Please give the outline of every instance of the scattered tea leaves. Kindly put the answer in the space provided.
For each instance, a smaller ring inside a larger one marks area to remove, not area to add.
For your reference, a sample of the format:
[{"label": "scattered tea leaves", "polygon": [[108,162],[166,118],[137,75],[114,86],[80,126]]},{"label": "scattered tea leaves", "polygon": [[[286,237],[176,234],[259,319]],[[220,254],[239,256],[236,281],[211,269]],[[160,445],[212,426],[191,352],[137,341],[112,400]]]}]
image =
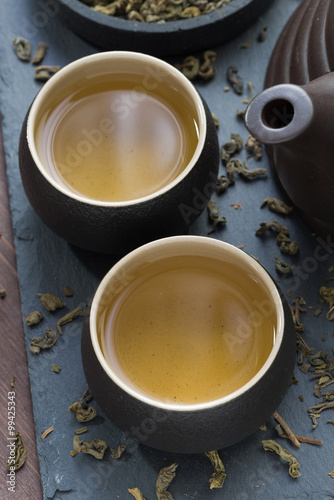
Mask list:
[{"label": "scattered tea leaves", "polygon": [[71,289],[67,286],[66,285],[63,289],[64,293],[66,297],[72,297],[73,295],[73,293]]},{"label": "scattered tea leaves", "polygon": [[271,221],[269,222],[264,222],[260,223],[260,227],[255,233],[256,236],[262,236],[267,230],[272,229],[277,233],[280,234],[284,234],[288,236],[289,234],[289,229],[284,225],[276,221]]},{"label": "scattered tea leaves", "polygon": [[230,182],[228,178],[224,175],[220,175],[217,179],[216,187],[215,187],[217,195],[218,194],[222,194],[226,191],[230,184]]},{"label": "scattered tea leaves", "polygon": [[34,78],[38,81],[45,82],[49,80],[52,76],[60,70],[60,66],[52,66],[42,65],[44,66],[40,66],[36,67]]},{"label": "scattered tea leaves", "polygon": [[256,139],[252,136],[249,136],[246,140],[245,146],[247,151],[248,152],[250,157],[252,157],[257,161],[261,160],[263,155],[263,148],[261,142]]},{"label": "scattered tea leaves", "polygon": [[4,289],[0,289],[0,298],[3,299],[5,298],[6,294],[6,290]]},{"label": "scattered tea leaves", "polygon": [[298,447],[300,447],[300,444],[294,433],[292,431],[288,425],[278,413],[276,410],[273,415],[276,421],[278,422],[285,432],[290,440]]},{"label": "scattered tea leaves", "polygon": [[272,451],[279,455],[281,458],[289,463],[289,475],[293,478],[297,478],[301,476],[299,469],[300,464],[297,461],[288,450],[282,448],[276,441],[272,440],[263,440],[262,443],[265,451]]},{"label": "scattered tea leaves", "polygon": [[60,308],[64,307],[65,304],[57,297],[53,295],[48,293],[42,294],[39,293],[37,294],[40,298],[40,300],[43,306],[49,311],[54,311]]},{"label": "scattered tea leaves", "polygon": [[211,111],[211,115],[213,119],[214,123],[217,129],[219,127],[220,123],[220,122],[216,115],[212,112]]},{"label": "scattered tea leaves", "polygon": [[84,316],[86,312],[86,304],[84,304],[82,310],[80,305],[77,308],[72,311],[68,313],[63,317],[58,320],[57,325],[58,330],[60,335],[62,335],[62,331],[61,326],[62,326],[70,322],[74,319],[79,316]]},{"label": "scattered tea leaves", "polygon": [[34,311],[32,312],[27,314],[26,317],[26,324],[29,326],[35,325],[37,324],[44,318],[43,314],[38,311]]},{"label": "scattered tea leaves", "polygon": [[329,310],[326,314],[326,318],[330,321],[334,319],[334,288],[332,287],[328,287],[322,286],[319,290],[319,292],[321,296],[329,305]]},{"label": "scattered tea leaves", "polygon": [[43,337],[34,337],[30,342],[30,349],[33,354],[39,354],[42,349],[48,349],[54,346],[57,341],[57,333],[55,329],[51,328],[47,328],[45,332]]},{"label": "scattered tea leaves", "polygon": [[227,75],[227,79],[230,84],[231,84],[233,89],[236,94],[241,95],[242,95],[243,91],[243,81],[240,77],[238,73],[238,68],[234,66],[232,66],[228,68]]},{"label": "scattered tea leaves", "polygon": [[210,489],[218,488],[222,488],[226,477],[226,473],[225,468],[219,456],[218,451],[215,450],[210,452],[206,452],[205,454],[210,460],[214,469],[212,476],[210,479]]},{"label": "scattered tea leaves", "polygon": [[114,449],[110,448],[112,458],[115,459],[116,459],[120,458],[124,451],[125,451],[126,447],[126,445],[118,445],[117,449]]},{"label": "scattered tea leaves", "polygon": [[22,37],[16,37],[15,39],[14,37],[12,44],[13,44],[13,48],[16,54],[20,60],[27,62],[29,62],[31,58],[31,45],[29,41],[26,38]]},{"label": "scattered tea leaves", "polygon": [[[294,327],[296,332],[300,332],[304,331],[304,326],[302,322],[301,323],[301,318],[300,313],[302,313],[306,312],[306,308],[304,307],[306,304],[305,300],[302,297],[298,296],[293,300],[293,306],[290,307],[294,324]],[[314,353],[309,351],[307,354],[312,354]]]},{"label": "scattered tea leaves", "polygon": [[85,433],[88,432],[88,428],[87,427],[83,427],[78,429],[77,429],[73,432],[77,435],[80,435]]},{"label": "scattered tea leaves", "polygon": [[236,210],[240,209],[241,211],[242,209],[242,205],[239,203],[231,203],[230,205]]},{"label": "scattered tea leaves", "polygon": [[61,369],[61,367],[60,366],[56,364],[52,364],[51,367],[53,372],[57,373],[58,374],[60,373]]},{"label": "scattered tea leaves", "polygon": [[15,471],[19,470],[25,464],[27,453],[26,448],[21,435],[19,432],[15,432],[15,456],[14,463],[12,463],[12,458],[9,458],[7,462],[7,467],[8,471],[12,471],[14,467]]},{"label": "scattered tea leaves", "polygon": [[334,479],[334,468],[333,471],[328,474]]},{"label": "scattered tea leaves", "polygon": [[103,459],[104,454],[107,448],[107,445],[105,441],[100,439],[95,439],[90,443],[80,440],[79,436],[75,436],[73,439],[73,446],[74,450],[70,452],[71,456],[74,456],[79,453],[84,453],[89,454],[100,460]]},{"label": "scattered tea leaves", "polygon": [[80,403],[76,401],[70,405],[69,410],[72,413],[74,413],[78,422],[86,422],[90,421],[96,417],[97,413],[97,411],[95,407],[91,406],[86,409],[82,407]]},{"label": "scattered tea leaves", "polygon": [[200,59],[194,56],[187,56],[183,61],[181,64],[176,65],[177,68],[191,81],[195,79],[198,75],[199,70],[200,66]]},{"label": "scattered tea leaves", "polygon": [[201,80],[206,81],[211,80],[216,74],[216,70],[213,66],[215,62],[217,57],[217,53],[215,51],[211,50],[206,50],[203,54],[203,61],[200,66],[198,73],[198,76]]},{"label": "scattered tea leaves", "polygon": [[158,500],[173,500],[172,496],[167,490],[167,489],[173,480],[176,474],[176,470],[178,466],[177,462],[172,464],[161,469],[158,475],[156,486],[156,492]]},{"label": "scattered tea leaves", "polygon": [[207,207],[209,218],[212,223],[212,228],[210,232],[207,234],[212,234],[216,229],[219,224],[226,224],[227,221],[225,217],[219,214],[219,210],[215,200],[210,200],[208,203]]},{"label": "scattered tea leaves", "polygon": [[231,155],[236,154],[234,153],[240,152],[243,146],[243,140],[239,134],[236,134],[232,133],[229,141],[225,143],[222,147],[222,160],[225,165],[224,160],[228,161]]},{"label": "scattered tea leaves", "polygon": [[259,33],[257,38],[258,42],[262,43],[263,42],[266,40],[267,34],[267,27],[264,27]]},{"label": "scattered tea leaves", "polygon": [[287,263],[276,256],[275,257],[275,265],[277,272],[283,275],[288,275],[293,273],[293,266],[291,266]]},{"label": "scattered tea leaves", "polygon": [[135,499],[136,500],[145,500],[144,496],[138,488],[134,488],[132,489],[128,489],[128,492],[132,494]]},{"label": "scattered tea leaves", "polygon": [[268,205],[269,209],[274,212],[278,214],[288,215],[293,209],[293,207],[288,206],[286,203],[276,198],[266,198],[260,207],[261,209]]},{"label": "scattered tea leaves", "polygon": [[291,239],[286,235],[282,233],[279,233],[276,238],[276,241],[282,253],[291,255],[295,255],[299,250],[299,246],[297,242],[295,241],[291,241]]},{"label": "scattered tea leaves", "polygon": [[45,42],[39,42],[37,49],[34,56],[32,60],[32,64],[40,64],[43,60],[46,54],[47,46]]},{"label": "scattered tea leaves", "polygon": [[14,387],[16,377],[14,375],[12,378],[11,376],[10,385],[13,389]]},{"label": "scattered tea leaves", "polygon": [[240,47],[242,49],[247,49],[251,46],[252,42],[252,40],[249,40],[243,43],[242,44]]},{"label": "scattered tea leaves", "polygon": [[42,439],[44,440],[47,436],[48,435],[52,432],[54,431],[54,427],[52,426],[50,427],[44,431],[42,435],[41,436]]}]

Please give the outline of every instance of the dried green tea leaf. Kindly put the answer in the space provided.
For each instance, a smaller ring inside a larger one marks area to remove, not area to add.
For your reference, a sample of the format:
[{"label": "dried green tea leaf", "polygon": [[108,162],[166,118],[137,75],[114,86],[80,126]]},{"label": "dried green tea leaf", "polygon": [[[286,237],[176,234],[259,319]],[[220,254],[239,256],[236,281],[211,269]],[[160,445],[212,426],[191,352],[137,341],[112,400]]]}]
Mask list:
[{"label": "dried green tea leaf", "polygon": [[212,476],[210,479],[210,489],[218,488],[222,488],[225,480],[226,476],[225,468],[219,456],[218,451],[214,450],[215,451],[206,452],[205,454],[210,460],[214,469]]},{"label": "dried green tea leaf", "polygon": [[73,295],[73,293],[71,289],[67,286],[66,285],[63,289],[64,293],[66,297],[72,297]]},{"label": "dried green tea leaf", "polygon": [[60,366],[56,364],[52,364],[51,367],[53,372],[57,373],[58,374],[60,373],[61,369],[61,367]]},{"label": "dried green tea leaf", "polygon": [[268,205],[269,209],[274,212],[279,214],[288,215],[293,209],[293,207],[291,207],[286,204],[282,201],[276,198],[266,198],[260,207],[261,209]]},{"label": "dried green tea leaf", "polygon": [[200,66],[200,60],[197,58],[193,56],[187,56],[183,61],[181,64],[176,65],[176,66],[183,74],[187,78],[191,81],[195,79],[198,75]]},{"label": "dried green tea leaf", "polygon": [[328,474],[334,479],[334,468],[333,471]]},{"label": "dried green tea leaf", "polygon": [[237,117],[243,120],[245,116],[246,112],[246,109],[240,110],[237,109],[236,112]]},{"label": "dried green tea leaf", "polygon": [[26,317],[26,323],[29,327],[30,326],[37,324],[44,318],[43,314],[38,311],[34,311],[32,312],[27,314]]},{"label": "dried green tea leaf", "polygon": [[[290,307],[294,324],[294,327],[296,332],[300,332],[304,331],[304,326],[301,321],[301,318],[300,313],[302,313],[306,312],[305,306],[306,304],[305,300],[302,297],[298,296],[293,300],[293,306]],[[307,354],[313,354],[313,352],[307,350]]]},{"label": "dried green tea leaf", "polygon": [[267,169],[263,168],[257,168],[250,170],[248,169],[247,160],[245,160],[243,166],[242,170],[237,173],[243,177],[250,179],[261,177],[267,174]]},{"label": "dried green tea leaf", "polygon": [[173,480],[176,474],[176,469],[178,466],[177,462],[172,464],[161,469],[158,476],[156,483],[156,492],[158,500],[173,500],[172,496],[167,490],[167,489]]},{"label": "dried green tea leaf", "polygon": [[0,298],[3,299],[5,298],[6,294],[6,290],[4,289],[0,289]]},{"label": "dried green tea leaf", "polygon": [[75,436],[73,439],[73,446],[74,450],[70,452],[71,456],[74,456],[79,453],[84,453],[89,454],[100,460],[102,459],[107,448],[107,445],[105,441],[100,439],[95,439],[90,443],[80,440],[79,436]]},{"label": "dried green tea leaf", "polygon": [[272,440],[263,440],[262,443],[265,451],[272,451],[279,455],[281,458],[289,463],[289,475],[293,478],[297,478],[301,476],[299,469],[300,464],[298,462],[291,454],[288,450],[282,448],[276,441]]},{"label": "dried green tea leaf", "polygon": [[216,116],[212,111],[211,114],[211,115],[213,119],[214,123],[217,129],[219,127],[220,123],[219,119]]},{"label": "dried green tea leaf", "polygon": [[31,58],[31,45],[29,41],[26,38],[22,37],[16,37],[15,39],[14,37],[12,44],[13,44],[13,48],[16,54],[20,60],[27,62],[29,62]]},{"label": "dried green tea leaf", "polygon": [[63,317],[58,320],[57,325],[58,330],[60,335],[62,335],[62,331],[61,327],[74,319],[79,316],[84,316],[86,312],[86,304],[84,304],[82,310],[80,305],[79,307],[68,313]]},{"label": "dried green tea leaf", "polygon": [[319,290],[319,292],[322,297],[329,305],[329,310],[326,315],[326,318],[330,321],[334,319],[334,288],[332,287],[328,287],[322,286]]},{"label": "dried green tea leaf", "polygon": [[321,307],[319,305],[316,310],[314,312],[314,316],[318,317],[321,313],[322,311]]},{"label": "dried green tea leaf", "polygon": [[239,47],[242,49],[248,49],[251,45],[252,44],[252,40],[249,40],[245,42]]},{"label": "dried green tea leaf", "polygon": [[266,222],[260,223],[260,228],[255,232],[256,236],[262,236],[267,230],[272,229],[278,233],[280,233],[288,236],[289,234],[289,229],[284,225],[276,221],[269,221],[271,222]]},{"label": "dried green tea leaf", "polygon": [[232,85],[232,87],[235,93],[239,95],[242,95],[243,91],[243,81],[240,77],[238,73],[238,68],[233,66],[232,66],[228,68],[227,74],[227,78],[228,82]]},{"label": "dried green tea leaf", "polygon": [[293,271],[293,266],[291,266],[287,263],[282,260],[276,256],[275,257],[275,265],[277,272],[283,275],[288,275],[292,273]]},{"label": "dried green tea leaf", "polygon": [[220,175],[217,179],[217,182],[215,187],[216,191],[217,194],[221,194],[225,192],[230,185],[230,182],[228,178],[224,175]]},{"label": "dried green tea leaf", "polygon": [[77,435],[80,435],[84,433],[88,432],[88,428],[87,427],[83,427],[78,429],[77,429],[73,432]]},{"label": "dried green tea leaf", "polygon": [[199,78],[204,81],[207,81],[212,79],[216,74],[216,69],[212,66],[215,62],[217,55],[216,51],[210,50],[206,50],[203,55],[203,61],[200,66],[198,73]]},{"label": "dried green tea leaf", "polygon": [[122,454],[125,450],[126,449],[126,445],[118,445],[117,449],[114,449],[110,448],[112,458],[115,459],[116,459],[120,458]]},{"label": "dried green tea leaf", "polygon": [[51,328],[47,328],[45,332],[43,337],[34,337],[30,342],[30,349],[33,354],[39,354],[42,348],[43,349],[48,349],[54,346],[57,341],[57,333],[55,329]]},{"label": "dried green tea leaf", "polygon": [[43,306],[49,311],[54,311],[60,308],[64,307],[65,304],[57,297],[53,295],[48,293],[42,294],[39,293],[37,294],[40,298],[40,300]]},{"label": "dried green tea leaf", "polygon": [[12,378],[11,376],[10,385],[13,389],[14,386],[16,377],[14,375]]},{"label": "dried green tea leaf", "polygon": [[218,207],[215,201],[211,199],[208,203],[207,207],[209,218],[212,223],[212,230],[207,234],[210,234],[214,232],[219,224],[225,224],[227,221],[225,217],[220,215]]},{"label": "dried green tea leaf", "polygon": [[299,246],[297,242],[295,241],[291,241],[289,237],[283,233],[279,233],[276,238],[276,241],[282,253],[291,255],[295,255],[299,250]]},{"label": "dried green tea leaf", "polygon": [[256,139],[252,136],[249,136],[246,141],[245,145],[246,149],[250,156],[254,158],[257,161],[262,160],[263,150],[261,142]]},{"label": "dried green tea leaf", "polygon": [[37,49],[32,61],[32,64],[37,64],[41,63],[45,56],[47,48],[47,46],[45,42],[39,42]]},{"label": "dried green tea leaf", "polygon": [[48,435],[52,432],[54,431],[54,427],[52,426],[51,426],[42,433],[41,438],[42,439],[44,440],[47,436]]},{"label": "dried green tea leaf", "polygon": [[257,39],[260,43],[264,42],[266,40],[267,34],[267,27],[264,27],[259,33]]},{"label": "dried green tea leaf", "polygon": [[324,364],[325,363],[328,357],[328,353],[325,351],[321,350],[314,354],[310,355],[308,359],[311,364],[312,365],[318,367]]},{"label": "dried green tea leaf", "polygon": [[229,155],[232,155],[238,152],[240,152],[243,146],[243,140],[239,134],[234,134],[232,133],[229,141],[225,143],[222,147],[222,153],[223,155],[223,151]]},{"label": "dried green tea leaf", "polygon": [[85,410],[88,406],[87,403],[93,398],[92,394],[88,386],[87,387],[82,397],[77,400],[77,402],[81,403],[82,406]]},{"label": "dried green tea leaf", "polygon": [[81,404],[79,402],[75,402],[70,405],[69,410],[72,413],[74,413],[78,422],[86,422],[90,421],[96,417],[97,413],[97,412],[96,408],[92,406],[87,408],[87,409],[83,408]]},{"label": "dried green tea leaf", "polygon": [[44,82],[48,81],[51,77],[61,69],[60,66],[51,66],[43,65],[45,66],[40,66],[36,67],[34,78],[38,81]]},{"label": "dried green tea leaf", "polygon": [[128,492],[132,494],[135,499],[136,500],[145,500],[144,496],[138,488],[134,488],[132,489],[128,489]]},{"label": "dried green tea leaf", "polygon": [[21,434],[17,431],[15,434],[15,458],[11,456],[8,459],[7,464],[7,468],[9,472],[19,470],[25,463],[27,454],[25,445],[22,438]]}]

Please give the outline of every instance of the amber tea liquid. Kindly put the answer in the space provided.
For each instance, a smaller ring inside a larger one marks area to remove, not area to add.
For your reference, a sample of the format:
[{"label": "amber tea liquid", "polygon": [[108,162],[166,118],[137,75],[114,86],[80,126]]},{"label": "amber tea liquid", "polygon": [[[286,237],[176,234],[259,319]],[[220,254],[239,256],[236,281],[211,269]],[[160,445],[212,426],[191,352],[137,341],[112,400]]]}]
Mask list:
[{"label": "amber tea liquid", "polygon": [[82,88],[76,88],[69,97],[55,104],[43,119],[45,121],[42,140],[43,155],[49,171],[56,180],[73,192],[90,199],[108,202],[129,201],[149,195],[164,187],[176,178],[188,164],[194,154],[198,141],[198,126],[193,106],[183,94],[169,87],[163,82],[156,82],[154,90],[146,90],[141,84],[143,80],[143,75],[116,75],[110,81],[105,76],[104,81],[83,83]]},{"label": "amber tea liquid", "polygon": [[116,371],[122,372],[130,383],[142,393],[166,403],[189,404],[202,403],[218,399],[239,389],[254,377],[268,358],[274,343],[275,336],[276,314],[262,285],[252,276],[241,271],[232,263],[227,264],[203,257],[179,256],[172,259],[167,258],[150,265],[149,273],[144,267],[128,287],[108,307],[104,318],[98,327],[103,354]]}]

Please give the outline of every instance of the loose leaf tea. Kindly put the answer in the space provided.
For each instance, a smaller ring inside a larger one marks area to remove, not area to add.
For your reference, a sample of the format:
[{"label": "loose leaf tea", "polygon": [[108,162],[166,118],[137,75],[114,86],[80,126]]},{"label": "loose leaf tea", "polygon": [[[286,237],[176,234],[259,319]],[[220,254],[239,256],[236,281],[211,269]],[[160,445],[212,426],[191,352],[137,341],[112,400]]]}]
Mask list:
[{"label": "loose leaf tea", "polygon": [[48,293],[42,294],[39,293],[37,294],[40,298],[40,300],[43,306],[49,311],[54,311],[60,308],[64,307],[65,304],[57,297],[53,295]]},{"label": "loose leaf tea", "polygon": [[107,448],[106,442],[100,439],[95,439],[90,443],[80,440],[79,436],[75,436],[73,439],[73,446],[74,450],[70,452],[71,456],[74,456],[79,453],[84,453],[89,454],[100,460],[102,459]]},{"label": "loose leaf tea", "polygon": [[326,318],[330,321],[334,319],[334,288],[322,286],[319,290],[319,292],[322,297],[329,305],[329,310],[326,315]]},{"label": "loose leaf tea", "polygon": [[224,160],[228,161],[231,155],[236,154],[234,153],[240,152],[243,146],[243,140],[240,135],[236,134],[231,134],[230,140],[223,145],[222,148],[222,159],[224,164],[226,164]]},{"label": "loose leaf tea", "polygon": [[176,474],[176,469],[178,466],[177,462],[172,464],[161,469],[158,475],[156,486],[156,492],[158,500],[173,500],[172,496],[167,490],[167,489],[173,480]]},{"label": "loose leaf tea", "polygon": [[181,64],[176,64],[176,67],[190,80],[199,79],[203,81],[207,81],[213,78],[216,74],[216,70],[213,65],[214,65],[217,55],[216,51],[208,50],[203,53],[203,59],[201,62],[199,58],[193,56],[186,56]]},{"label": "loose leaf tea", "polygon": [[20,469],[25,463],[27,454],[25,445],[22,438],[21,434],[17,431],[15,434],[15,455],[14,464],[13,462],[13,458],[10,457],[7,462],[7,467],[8,471],[16,471]]},{"label": "loose leaf tea", "polygon": [[200,66],[200,62],[199,58],[192,56],[188,56],[187,55],[181,64],[177,64],[176,67],[191,81],[195,79],[198,75]]},{"label": "loose leaf tea", "polygon": [[210,234],[214,232],[219,224],[225,224],[227,221],[225,217],[219,214],[219,210],[217,205],[215,201],[211,199],[208,203],[207,207],[209,218],[212,223],[212,230],[207,234]]},{"label": "loose leaf tea", "polygon": [[43,314],[38,311],[34,311],[32,312],[27,314],[26,317],[26,323],[29,327],[30,326],[37,324],[44,318]]},{"label": "loose leaf tea", "polygon": [[263,150],[261,142],[256,139],[252,136],[249,136],[246,141],[245,145],[246,149],[250,156],[251,157],[252,157],[257,161],[262,160]]},{"label": "loose leaf tea", "polygon": [[49,80],[52,76],[60,70],[60,66],[52,66],[42,65],[44,66],[40,66],[36,67],[34,78],[38,81],[45,82]]},{"label": "loose leaf tea", "polygon": [[136,500],[145,500],[144,496],[138,488],[134,488],[132,489],[128,489],[128,492],[131,493]]},{"label": "loose leaf tea", "polygon": [[272,229],[277,233],[279,233],[284,234],[288,236],[289,234],[289,229],[284,225],[276,221],[269,221],[271,222],[266,222],[260,223],[260,227],[255,233],[256,236],[262,236],[267,230]]},{"label": "loose leaf tea", "polygon": [[115,459],[116,459],[120,458],[124,451],[125,451],[126,447],[126,445],[120,445],[116,448],[118,449],[114,449],[110,448],[112,458]]},{"label": "loose leaf tea", "polygon": [[56,364],[52,364],[51,367],[53,372],[57,373],[58,374],[60,373],[61,369],[61,367],[60,366]]},{"label": "loose leaf tea", "polygon": [[261,43],[265,41],[267,36],[267,27],[264,27],[260,32],[258,35],[257,40]]},{"label": "loose leaf tea", "polygon": [[243,81],[238,74],[238,68],[232,66],[228,68],[227,75],[228,82],[231,84],[233,89],[236,94],[241,95],[242,95],[243,91]]},{"label": "loose leaf tea", "polygon": [[220,123],[219,119],[216,116],[212,111],[211,114],[211,115],[213,119],[214,123],[217,129],[219,127]]},{"label": "loose leaf tea", "polygon": [[36,52],[32,60],[32,64],[40,64],[44,58],[46,53],[47,47],[47,46],[45,42],[39,42]]},{"label": "loose leaf tea", "polygon": [[210,479],[210,489],[218,488],[222,488],[225,480],[226,476],[225,468],[219,456],[218,451],[214,451],[206,452],[205,454],[210,460],[213,466],[214,470],[211,478]]},{"label": "loose leaf tea", "polygon": [[66,297],[72,297],[73,295],[73,293],[71,289],[67,286],[66,285],[63,289],[64,293]]},{"label": "loose leaf tea", "polygon": [[6,294],[6,290],[4,289],[0,289],[0,298],[3,299],[5,298]]},{"label": "loose leaf tea", "polygon": [[29,62],[31,58],[31,45],[29,41],[26,38],[22,37],[17,37],[13,39],[13,48],[16,54],[20,60],[27,62]]},{"label": "loose leaf tea", "polygon": [[82,397],[77,400],[77,402],[81,403],[82,406],[85,410],[88,406],[88,404],[87,404],[93,397],[89,388],[90,387],[87,387]]},{"label": "loose leaf tea", "polygon": [[77,435],[80,435],[84,433],[88,432],[88,428],[87,427],[83,427],[78,429],[77,429],[73,432]]},{"label": "loose leaf tea", "polygon": [[10,381],[10,385],[13,389],[15,382],[15,376],[13,376]]},{"label": "loose leaf tea", "polygon": [[273,440],[263,440],[262,443],[265,451],[272,451],[278,454],[281,458],[289,463],[289,475],[293,478],[297,478],[301,476],[299,469],[300,464],[298,462],[291,454],[288,450],[282,448],[278,443]]},{"label": "loose leaf tea", "polygon": [[277,272],[278,272],[283,275],[287,275],[292,273],[293,271],[293,266],[291,266],[287,263],[282,260],[276,256],[275,257],[275,265]]},{"label": "loose leaf tea", "polygon": [[225,192],[230,185],[230,182],[228,178],[224,175],[220,175],[219,177],[218,175],[216,186],[215,185],[216,192],[217,194],[221,194]]},{"label": "loose leaf tea", "polygon": [[334,468],[333,471],[328,474],[334,479]]},{"label": "loose leaf tea", "polygon": [[[296,332],[300,332],[304,331],[304,326],[302,322],[301,321],[300,313],[302,312],[306,312],[306,310],[303,306],[307,305],[305,301],[302,297],[298,296],[293,301],[293,306],[290,307],[294,324],[294,327]],[[312,354],[314,352],[309,351],[308,354]]]},{"label": "loose leaf tea", "polygon": [[78,422],[86,422],[90,421],[96,417],[97,413],[97,412],[96,408],[92,406],[87,408],[87,409],[83,408],[81,404],[79,402],[75,402],[70,405],[69,410],[72,413],[74,413]]},{"label": "loose leaf tea", "polygon": [[275,419],[285,431],[289,439],[298,447],[300,447],[300,444],[294,433],[292,431],[288,425],[278,413],[276,410],[273,415]]},{"label": "loose leaf tea", "polygon": [[293,209],[293,207],[291,207],[286,204],[282,201],[276,198],[266,198],[260,207],[261,209],[268,205],[269,209],[274,212],[280,214],[288,215]]},{"label": "loose leaf tea", "polygon": [[276,238],[276,241],[282,253],[291,255],[295,255],[299,250],[299,246],[297,242],[295,241],[291,241],[289,237],[283,233],[279,233]]},{"label": "loose leaf tea", "polygon": [[51,328],[47,328],[45,332],[43,337],[35,337],[31,340],[30,345],[30,349],[33,354],[39,354],[42,348],[43,349],[48,349],[54,346],[57,341],[57,333],[55,329]]},{"label": "loose leaf tea", "polygon": [[82,310],[80,305],[79,307],[68,313],[63,317],[58,320],[57,325],[58,330],[60,335],[62,335],[62,331],[61,327],[74,319],[79,316],[84,316],[86,312],[86,304],[84,304]]},{"label": "loose leaf tea", "polygon": [[42,439],[44,440],[48,434],[49,434],[54,431],[54,427],[52,426],[50,427],[44,431],[42,435],[41,436]]},{"label": "loose leaf tea", "polygon": [[190,18],[194,18],[210,12],[228,4],[231,0],[202,0],[198,2],[194,2],[190,0],[166,0],[162,1],[140,0],[116,0],[110,3],[106,0],[80,0],[84,3],[96,11],[111,16],[132,21],[155,23],[162,23]]}]

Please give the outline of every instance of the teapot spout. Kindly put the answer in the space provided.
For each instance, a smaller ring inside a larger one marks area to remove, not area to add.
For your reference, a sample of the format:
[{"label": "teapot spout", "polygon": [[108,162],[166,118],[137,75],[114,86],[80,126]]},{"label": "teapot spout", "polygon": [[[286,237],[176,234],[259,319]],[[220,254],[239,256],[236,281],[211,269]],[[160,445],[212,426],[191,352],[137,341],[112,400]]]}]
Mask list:
[{"label": "teapot spout", "polygon": [[287,142],[298,138],[309,126],[313,119],[314,112],[312,100],[308,94],[302,87],[292,84],[280,84],[263,91],[254,98],[248,106],[245,115],[245,124],[248,130],[256,139],[265,144],[278,144]]}]

